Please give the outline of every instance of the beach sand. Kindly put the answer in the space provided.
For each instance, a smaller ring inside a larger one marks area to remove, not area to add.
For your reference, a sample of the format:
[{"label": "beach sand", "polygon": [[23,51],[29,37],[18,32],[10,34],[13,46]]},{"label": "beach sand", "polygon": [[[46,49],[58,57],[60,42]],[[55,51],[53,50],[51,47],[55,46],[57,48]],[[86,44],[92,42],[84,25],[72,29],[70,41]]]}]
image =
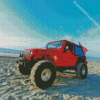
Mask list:
[{"label": "beach sand", "polygon": [[63,73],[57,72],[57,75],[55,81],[52,86],[44,90],[42,90],[38,88],[34,87],[34,86],[31,82],[28,75],[27,76],[23,75],[20,74],[17,69],[17,65],[15,61],[17,60],[17,57],[13,55],[12,57],[6,56],[1,56],[0,59],[0,100],[100,100],[100,63],[96,62],[88,62],[88,74],[86,79],[77,79],[75,74],[76,73],[72,71],[72,72],[67,71]]}]

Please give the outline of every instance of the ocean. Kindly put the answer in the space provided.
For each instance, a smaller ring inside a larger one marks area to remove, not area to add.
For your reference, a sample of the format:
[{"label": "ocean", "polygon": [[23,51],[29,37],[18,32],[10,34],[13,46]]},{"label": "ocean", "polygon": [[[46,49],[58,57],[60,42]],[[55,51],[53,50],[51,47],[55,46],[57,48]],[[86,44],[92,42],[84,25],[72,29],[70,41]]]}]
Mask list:
[{"label": "ocean", "polygon": [[19,50],[11,49],[4,48],[0,48],[0,54],[19,54],[23,51]]},{"label": "ocean", "polygon": [[[9,54],[14,55],[12,54],[17,55],[18,55],[23,51],[21,50],[10,49],[4,48],[0,48],[0,54],[5,54],[5,55]],[[100,57],[91,57],[87,56],[87,61],[92,62],[100,62]]]}]

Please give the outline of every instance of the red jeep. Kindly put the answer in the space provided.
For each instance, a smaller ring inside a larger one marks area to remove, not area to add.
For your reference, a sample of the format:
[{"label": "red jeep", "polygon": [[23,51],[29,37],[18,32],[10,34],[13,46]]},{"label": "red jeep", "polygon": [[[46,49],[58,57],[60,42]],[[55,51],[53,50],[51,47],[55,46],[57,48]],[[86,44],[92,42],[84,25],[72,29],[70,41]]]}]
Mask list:
[{"label": "red jeep", "polygon": [[27,74],[30,75],[30,78],[33,84],[38,87],[44,89],[50,86],[51,86],[55,79],[56,75],[56,70],[58,71],[62,71],[67,69],[71,69],[75,70],[76,74],[76,77],[81,79],[85,79],[87,75],[88,70],[87,67],[86,63],[86,58],[81,46],[75,44],[71,42],[64,40],[60,40],[62,41],[57,41],[48,43],[45,47],[46,48],[37,48],[27,49],[22,52],[18,58],[18,60],[17,60],[19,72],[25,75]]}]

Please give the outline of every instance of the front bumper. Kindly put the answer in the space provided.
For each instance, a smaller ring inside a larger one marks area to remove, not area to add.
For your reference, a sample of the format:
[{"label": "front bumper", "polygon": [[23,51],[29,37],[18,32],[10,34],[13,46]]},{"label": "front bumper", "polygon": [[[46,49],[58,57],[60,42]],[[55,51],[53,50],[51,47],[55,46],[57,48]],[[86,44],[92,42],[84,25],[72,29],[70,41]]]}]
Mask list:
[{"label": "front bumper", "polygon": [[19,56],[17,61],[15,62],[25,67],[32,68],[33,66],[36,62],[35,60],[27,60],[23,57],[21,57]]},{"label": "front bumper", "polygon": [[27,62],[24,57],[20,57],[19,55],[18,60],[16,60],[16,63],[21,64],[19,65],[25,66]]}]

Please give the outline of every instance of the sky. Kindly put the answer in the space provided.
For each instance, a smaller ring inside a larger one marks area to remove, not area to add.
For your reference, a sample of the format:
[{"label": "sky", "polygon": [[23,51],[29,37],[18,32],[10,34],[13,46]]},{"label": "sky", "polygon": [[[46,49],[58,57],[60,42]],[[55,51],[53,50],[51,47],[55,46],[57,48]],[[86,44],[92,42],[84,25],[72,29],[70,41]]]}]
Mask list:
[{"label": "sky", "polygon": [[49,42],[59,40],[67,40],[73,42],[77,44],[79,42],[85,47],[89,50],[86,54],[88,56],[93,56],[100,57],[100,4],[99,0],[0,0],[0,47],[13,49],[22,50],[29,48],[38,48],[43,47]]}]

